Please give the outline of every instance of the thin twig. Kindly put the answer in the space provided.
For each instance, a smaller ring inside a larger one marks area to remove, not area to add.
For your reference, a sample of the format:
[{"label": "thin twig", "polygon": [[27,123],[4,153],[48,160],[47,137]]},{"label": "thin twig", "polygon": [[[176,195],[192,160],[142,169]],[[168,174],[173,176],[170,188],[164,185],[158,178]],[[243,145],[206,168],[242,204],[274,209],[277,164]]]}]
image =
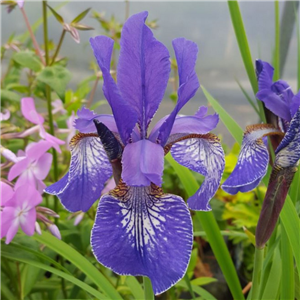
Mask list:
[{"label": "thin twig", "polygon": [[63,29],[62,34],[61,34],[59,42],[54,55],[53,57],[50,65],[52,65],[54,63],[57,56],[61,47],[63,40],[65,36],[66,31],[67,30]]},{"label": "thin twig", "polygon": [[97,74],[97,77],[95,81],[94,85],[90,94],[86,107],[89,108],[90,108],[90,107],[92,104],[94,98],[95,92],[99,81],[99,77]]},{"label": "thin twig", "polygon": [[23,7],[21,8],[20,8],[22,13],[25,20],[26,25],[30,35],[33,42],[36,53],[40,58],[41,61],[44,66],[46,65],[44,58],[41,53],[41,51],[35,37],[30,25],[30,24],[25,11]]}]

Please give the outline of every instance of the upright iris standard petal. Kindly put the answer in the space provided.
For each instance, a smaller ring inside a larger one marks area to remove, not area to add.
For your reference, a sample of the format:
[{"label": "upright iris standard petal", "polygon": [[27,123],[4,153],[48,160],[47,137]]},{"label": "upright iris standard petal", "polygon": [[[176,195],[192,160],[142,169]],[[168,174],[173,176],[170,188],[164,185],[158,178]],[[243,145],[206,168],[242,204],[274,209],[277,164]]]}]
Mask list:
[{"label": "upright iris standard petal", "polygon": [[270,237],[274,229],[289,189],[290,185],[291,184],[295,173],[299,164],[300,154],[300,108],[299,108],[293,119],[287,132],[279,146],[276,150],[276,154],[274,166],[271,174],[269,183],[256,230],[256,243],[257,247],[262,248]]},{"label": "upright iris standard petal", "polygon": [[111,115],[98,115],[96,114],[92,111],[84,107],[81,108],[83,109],[78,110],[77,113],[78,118],[75,119],[74,123],[74,127],[79,131],[82,133],[92,133],[96,132],[96,128],[93,121],[95,120],[95,119],[104,124],[112,131],[114,132],[118,132],[116,124],[113,116]]},{"label": "upright iris standard petal", "polygon": [[122,178],[127,185],[134,186],[149,186],[151,182],[152,182],[159,186],[162,184],[162,178],[164,162],[164,149],[158,144],[156,144],[148,140],[140,140],[140,141],[126,145],[123,153],[122,162],[123,169],[122,172]]},{"label": "upright iris standard petal", "polygon": [[110,73],[110,66],[111,56],[113,48],[113,40],[107,37],[103,36],[99,36],[89,39],[94,52],[95,56],[103,74],[103,81],[104,79],[103,90],[104,94],[110,105],[112,109],[115,120],[117,125],[118,131],[122,140],[123,144],[127,144],[130,139],[131,134],[137,122],[137,115],[135,111],[129,104],[124,101],[116,84]]},{"label": "upright iris standard petal", "polygon": [[105,183],[112,174],[112,170],[104,149],[98,136],[94,134],[77,134],[71,141],[71,162],[69,172],[58,182],[46,188],[46,193],[57,195],[66,209],[72,212],[81,211],[87,211],[91,206],[100,196]]},{"label": "upright iris standard petal", "polygon": [[118,274],[135,276],[139,275],[148,276],[151,280],[155,295],[161,293],[169,288],[183,277],[187,268],[192,248],[193,234],[190,214],[182,198],[169,194],[163,194],[161,189],[154,185],[147,187],[131,187],[121,184],[108,195],[104,195],[101,199],[98,207],[97,214],[91,237],[92,250],[98,261]]},{"label": "upright iris standard petal", "polygon": [[172,146],[171,151],[172,156],[177,162],[186,167],[205,176],[205,179],[200,188],[193,196],[188,199],[188,205],[190,209],[206,211],[211,210],[209,203],[209,200],[214,196],[219,186],[225,166],[224,153],[222,147],[218,138],[212,134],[205,135],[191,135],[190,138],[186,138],[177,142]]},{"label": "upright iris standard petal", "polygon": [[123,99],[135,109],[138,116],[138,122],[140,126],[142,136],[145,137],[147,128],[163,97],[169,79],[170,67],[169,54],[167,48],[161,43],[155,39],[152,32],[144,23],[148,13],[142,12],[129,18],[125,24],[122,31],[120,44],[121,46],[117,72],[117,82]]},{"label": "upright iris standard petal", "polygon": [[178,101],[173,111],[159,129],[158,140],[163,146],[165,145],[172,129],[173,124],[175,120],[176,116],[182,107],[194,96],[200,85],[195,71],[195,66],[197,57],[198,49],[197,45],[190,41],[183,38],[178,38],[173,41],[173,45],[175,52],[178,68],[179,78]]},{"label": "upright iris standard petal", "polygon": [[293,117],[296,113],[298,110],[300,106],[300,90],[293,98],[292,103],[290,108],[291,116]]},{"label": "upright iris standard petal", "polygon": [[266,173],[269,160],[269,155],[268,150],[262,139],[265,136],[275,134],[283,134],[271,125],[258,124],[258,125],[247,126],[244,136],[241,149],[236,167],[222,186],[222,189],[231,194],[235,194],[238,192],[247,192],[253,189],[258,185],[262,178]]},{"label": "upright iris standard petal", "polygon": [[267,62],[265,62],[261,60],[256,60],[256,73],[258,81],[259,90],[265,89],[269,89],[271,88],[274,71],[274,68]]}]

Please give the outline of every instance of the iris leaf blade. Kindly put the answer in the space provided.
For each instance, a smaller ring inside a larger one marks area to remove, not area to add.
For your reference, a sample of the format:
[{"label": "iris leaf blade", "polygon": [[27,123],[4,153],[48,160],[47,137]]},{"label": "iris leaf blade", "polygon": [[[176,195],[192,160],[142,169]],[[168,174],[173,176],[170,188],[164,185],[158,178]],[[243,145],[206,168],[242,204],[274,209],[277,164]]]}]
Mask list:
[{"label": "iris leaf blade", "polygon": [[240,144],[242,143],[243,134],[243,130],[242,129],[236,122],[226,111],[219,103],[216,99],[214,99],[210,93],[202,86],[202,89],[206,98],[208,101],[219,115],[221,120],[230,133],[236,141]]},{"label": "iris leaf blade", "polygon": [[91,287],[85,283],[79,280],[73,276],[65,273],[61,271],[49,266],[37,261],[31,259],[25,258],[20,257],[14,254],[6,252],[2,252],[2,256],[8,259],[15,261],[19,261],[19,262],[27,264],[50,272],[71,282],[76,285],[77,285],[90,294],[94,296],[98,299],[108,299],[107,297],[98,291]]},{"label": "iris leaf blade", "polygon": [[[258,85],[257,80],[250,49],[245,29],[243,20],[238,2],[239,1],[233,0],[227,1],[230,13],[232,23],[242,58],[245,67],[254,95],[258,92]],[[264,112],[263,105],[261,101],[257,101],[259,109],[260,115],[261,120],[265,122],[265,117]]]},{"label": "iris leaf blade", "polygon": [[59,254],[70,262],[84,273],[85,273],[90,280],[97,285],[98,288],[102,291],[108,296],[113,299],[117,299],[121,300],[122,298],[120,295],[107,279],[102,274],[99,270],[95,267],[84,257],[73,248],[64,242],[56,238],[47,232],[43,232],[42,235],[34,235],[33,238],[39,242],[45,245]]},{"label": "iris leaf blade", "polygon": [[132,276],[126,276],[126,284],[129,288],[131,290],[132,294],[133,295],[135,299],[143,299],[144,295],[144,292],[141,286],[136,278]]},{"label": "iris leaf blade", "polygon": [[[202,227],[205,231],[209,242],[226,280],[232,294],[235,299],[244,299],[244,297],[236,271],[233,263],[216,221],[212,212],[201,212],[197,211],[196,214],[200,222]],[[196,180],[190,171],[185,168],[181,166],[168,154],[166,157],[166,159],[170,164],[173,168],[179,177],[188,195],[191,196],[196,192],[198,188],[198,184]]]}]

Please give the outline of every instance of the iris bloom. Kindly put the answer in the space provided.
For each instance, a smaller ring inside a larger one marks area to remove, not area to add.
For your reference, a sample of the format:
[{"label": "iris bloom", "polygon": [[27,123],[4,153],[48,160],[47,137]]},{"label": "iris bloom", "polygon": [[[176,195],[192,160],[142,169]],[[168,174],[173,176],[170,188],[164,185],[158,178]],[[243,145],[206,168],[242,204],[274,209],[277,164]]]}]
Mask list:
[{"label": "iris bloom", "polygon": [[275,149],[275,159],[271,176],[261,213],[256,232],[256,245],[262,248],[272,233],[287,194],[288,190],[298,166],[300,157],[300,92],[294,95],[289,85],[284,80],[279,80],[273,83],[272,80],[274,69],[269,63],[258,60],[256,66],[259,89],[256,97],[261,100],[270,111],[267,115],[273,124],[261,124],[248,126],[244,135],[240,154],[239,155],[237,165],[229,177],[224,183],[222,187],[225,191],[231,194],[250,191],[258,185],[266,173],[269,161],[269,153],[264,138],[268,136],[276,135],[280,137],[279,143]]},{"label": "iris bloom", "polygon": [[148,276],[151,280],[155,294],[161,293],[169,288],[182,278],[188,265],[192,248],[193,236],[192,224],[189,211],[182,198],[171,194],[164,194],[161,188],[164,163],[164,155],[170,151],[176,161],[192,170],[204,175],[205,179],[198,191],[188,201],[189,208],[197,210],[210,210],[209,202],[218,188],[224,168],[224,153],[217,137],[209,133],[218,123],[218,115],[206,116],[207,108],[201,107],[194,116],[178,116],[178,112],[195,94],[199,86],[195,70],[195,66],[198,50],[196,44],[183,38],[174,39],[173,44],[178,65],[179,79],[178,101],[172,113],[160,120],[148,135],[148,127],[163,97],[169,79],[170,67],[169,53],[166,47],[154,38],[152,32],[144,23],[148,12],[142,12],[129,18],[123,28],[121,38],[121,47],[117,72],[117,85],[110,73],[111,56],[113,49],[113,40],[104,36],[94,37],[90,41],[96,58],[103,74],[103,91],[112,109],[113,115],[97,115],[85,108],[79,111],[75,124],[80,133],[71,140],[71,163],[69,172],[59,181],[46,189],[48,193],[57,195],[65,207],[70,211],[87,211],[99,197],[106,181],[113,174],[118,186],[101,197],[91,238],[92,249],[98,261],[118,274]]}]

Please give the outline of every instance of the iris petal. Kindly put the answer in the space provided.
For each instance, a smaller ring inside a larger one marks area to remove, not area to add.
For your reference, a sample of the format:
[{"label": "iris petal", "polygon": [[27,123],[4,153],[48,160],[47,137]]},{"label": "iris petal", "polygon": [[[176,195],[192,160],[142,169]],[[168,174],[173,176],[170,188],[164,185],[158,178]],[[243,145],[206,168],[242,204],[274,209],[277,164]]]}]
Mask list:
[{"label": "iris petal", "polygon": [[[104,94],[110,105],[117,125],[118,131],[122,140],[123,144],[127,144],[130,138],[132,132],[137,122],[137,115],[133,108],[124,101],[116,84],[110,73],[110,64],[114,41],[112,39],[105,36],[98,36],[90,39],[90,42],[94,52],[96,58],[103,75],[104,84],[103,85],[103,90]],[[126,118],[123,118],[125,114]]]},{"label": "iris petal", "polygon": [[163,194],[161,189],[154,185],[147,187],[128,187],[121,183],[117,188],[101,198],[98,208],[95,223],[92,230],[91,243],[94,254],[99,262],[119,274],[138,276],[136,275],[148,276],[151,280],[155,295],[161,293],[169,288],[183,277],[187,268],[191,253],[193,237],[191,216],[182,198],[169,194]]},{"label": "iris petal", "polygon": [[275,166],[279,166],[284,168],[286,167],[295,166],[298,162],[300,158],[300,129],[299,131],[300,125],[300,106],[297,112],[294,116],[286,133],[283,139],[278,147],[275,152],[276,156],[275,161]]},{"label": "iris petal", "polygon": [[164,147],[172,129],[176,116],[182,107],[194,96],[200,85],[195,70],[196,59],[197,59],[198,48],[196,44],[190,41],[183,38],[178,38],[173,41],[173,45],[175,52],[177,62],[178,66],[179,79],[178,100],[176,105],[173,111],[162,125],[159,130],[158,140]]},{"label": "iris petal", "polygon": [[162,177],[164,162],[164,152],[163,148],[159,145],[152,142],[148,140],[140,140],[140,141],[126,145],[123,153],[122,162],[123,169],[122,174],[122,178],[128,185],[133,186],[149,186],[151,182],[155,183],[157,185],[161,185],[162,181]]},{"label": "iris petal", "polygon": [[274,68],[267,62],[265,62],[261,60],[256,60],[256,71],[258,82],[259,90],[266,89],[270,89],[272,84],[272,80],[274,72]]},{"label": "iris petal", "polygon": [[59,181],[45,189],[46,193],[57,195],[66,209],[72,212],[81,211],[87,211],[91,206],[100,196],[105,183],[112,174],[112,170],[111,165],[107,158],[105,151],[98,136],[93,134],[77,134],[71,141],[71,162],[69,172]]},{"label": "iris petal", "polygon": [[271,125],[259,125],[248,126],[243,139],[242,145],[237,164],[231,175],[227,179],[222,186],[222,189],[231,194],[235,194],[238,192],[248,192],[257,186],[266,173],[269,160],[269,155],[268,150],[262,139],[262,137],[273,134],[283,134]]},{"label": "iris petal", "polygon": [[77,116],[79,117],[74,120],[74,128],[75,128],[82,133],[94,133],[96,132],[96,128],[93,121],[94,120],[96,119],[106,125],[110,130],[114,132],[118,132],[116,124],[113,116],[111,115],[98,115],[96,114],[92,111],[84,107],[81,108],[81,109],[77,111]]},{"label": "iris petal", "polygon": [[190,209],[207,211],[211,209],[208,201],[214,196],[219,186],[222,176],[225,164],[224,157],[224,153],[221,145],[217,137],[212,134],[208,134],[206,135],[191,135],[190,138],[184,139],[174,144],[171,149],[171,153],[173,157],[177,162],[186,167],[205,176],[205,179],[200,188],[193,196],[188,199],[188,205]]},{"label": "iris petal", "polygon": [[118,65],[117,76],[118,87],[125,101],[135,108],[142,133],[142,136],[146,136],[147,128],[163,97],[169,79],[170,67],[169,53],[166,47],[154,38],[152,32],[144,23],[148,13],[142,12],[131,17],[126,21],[122,30],[121,41],[120,40],[121,47]]}]

